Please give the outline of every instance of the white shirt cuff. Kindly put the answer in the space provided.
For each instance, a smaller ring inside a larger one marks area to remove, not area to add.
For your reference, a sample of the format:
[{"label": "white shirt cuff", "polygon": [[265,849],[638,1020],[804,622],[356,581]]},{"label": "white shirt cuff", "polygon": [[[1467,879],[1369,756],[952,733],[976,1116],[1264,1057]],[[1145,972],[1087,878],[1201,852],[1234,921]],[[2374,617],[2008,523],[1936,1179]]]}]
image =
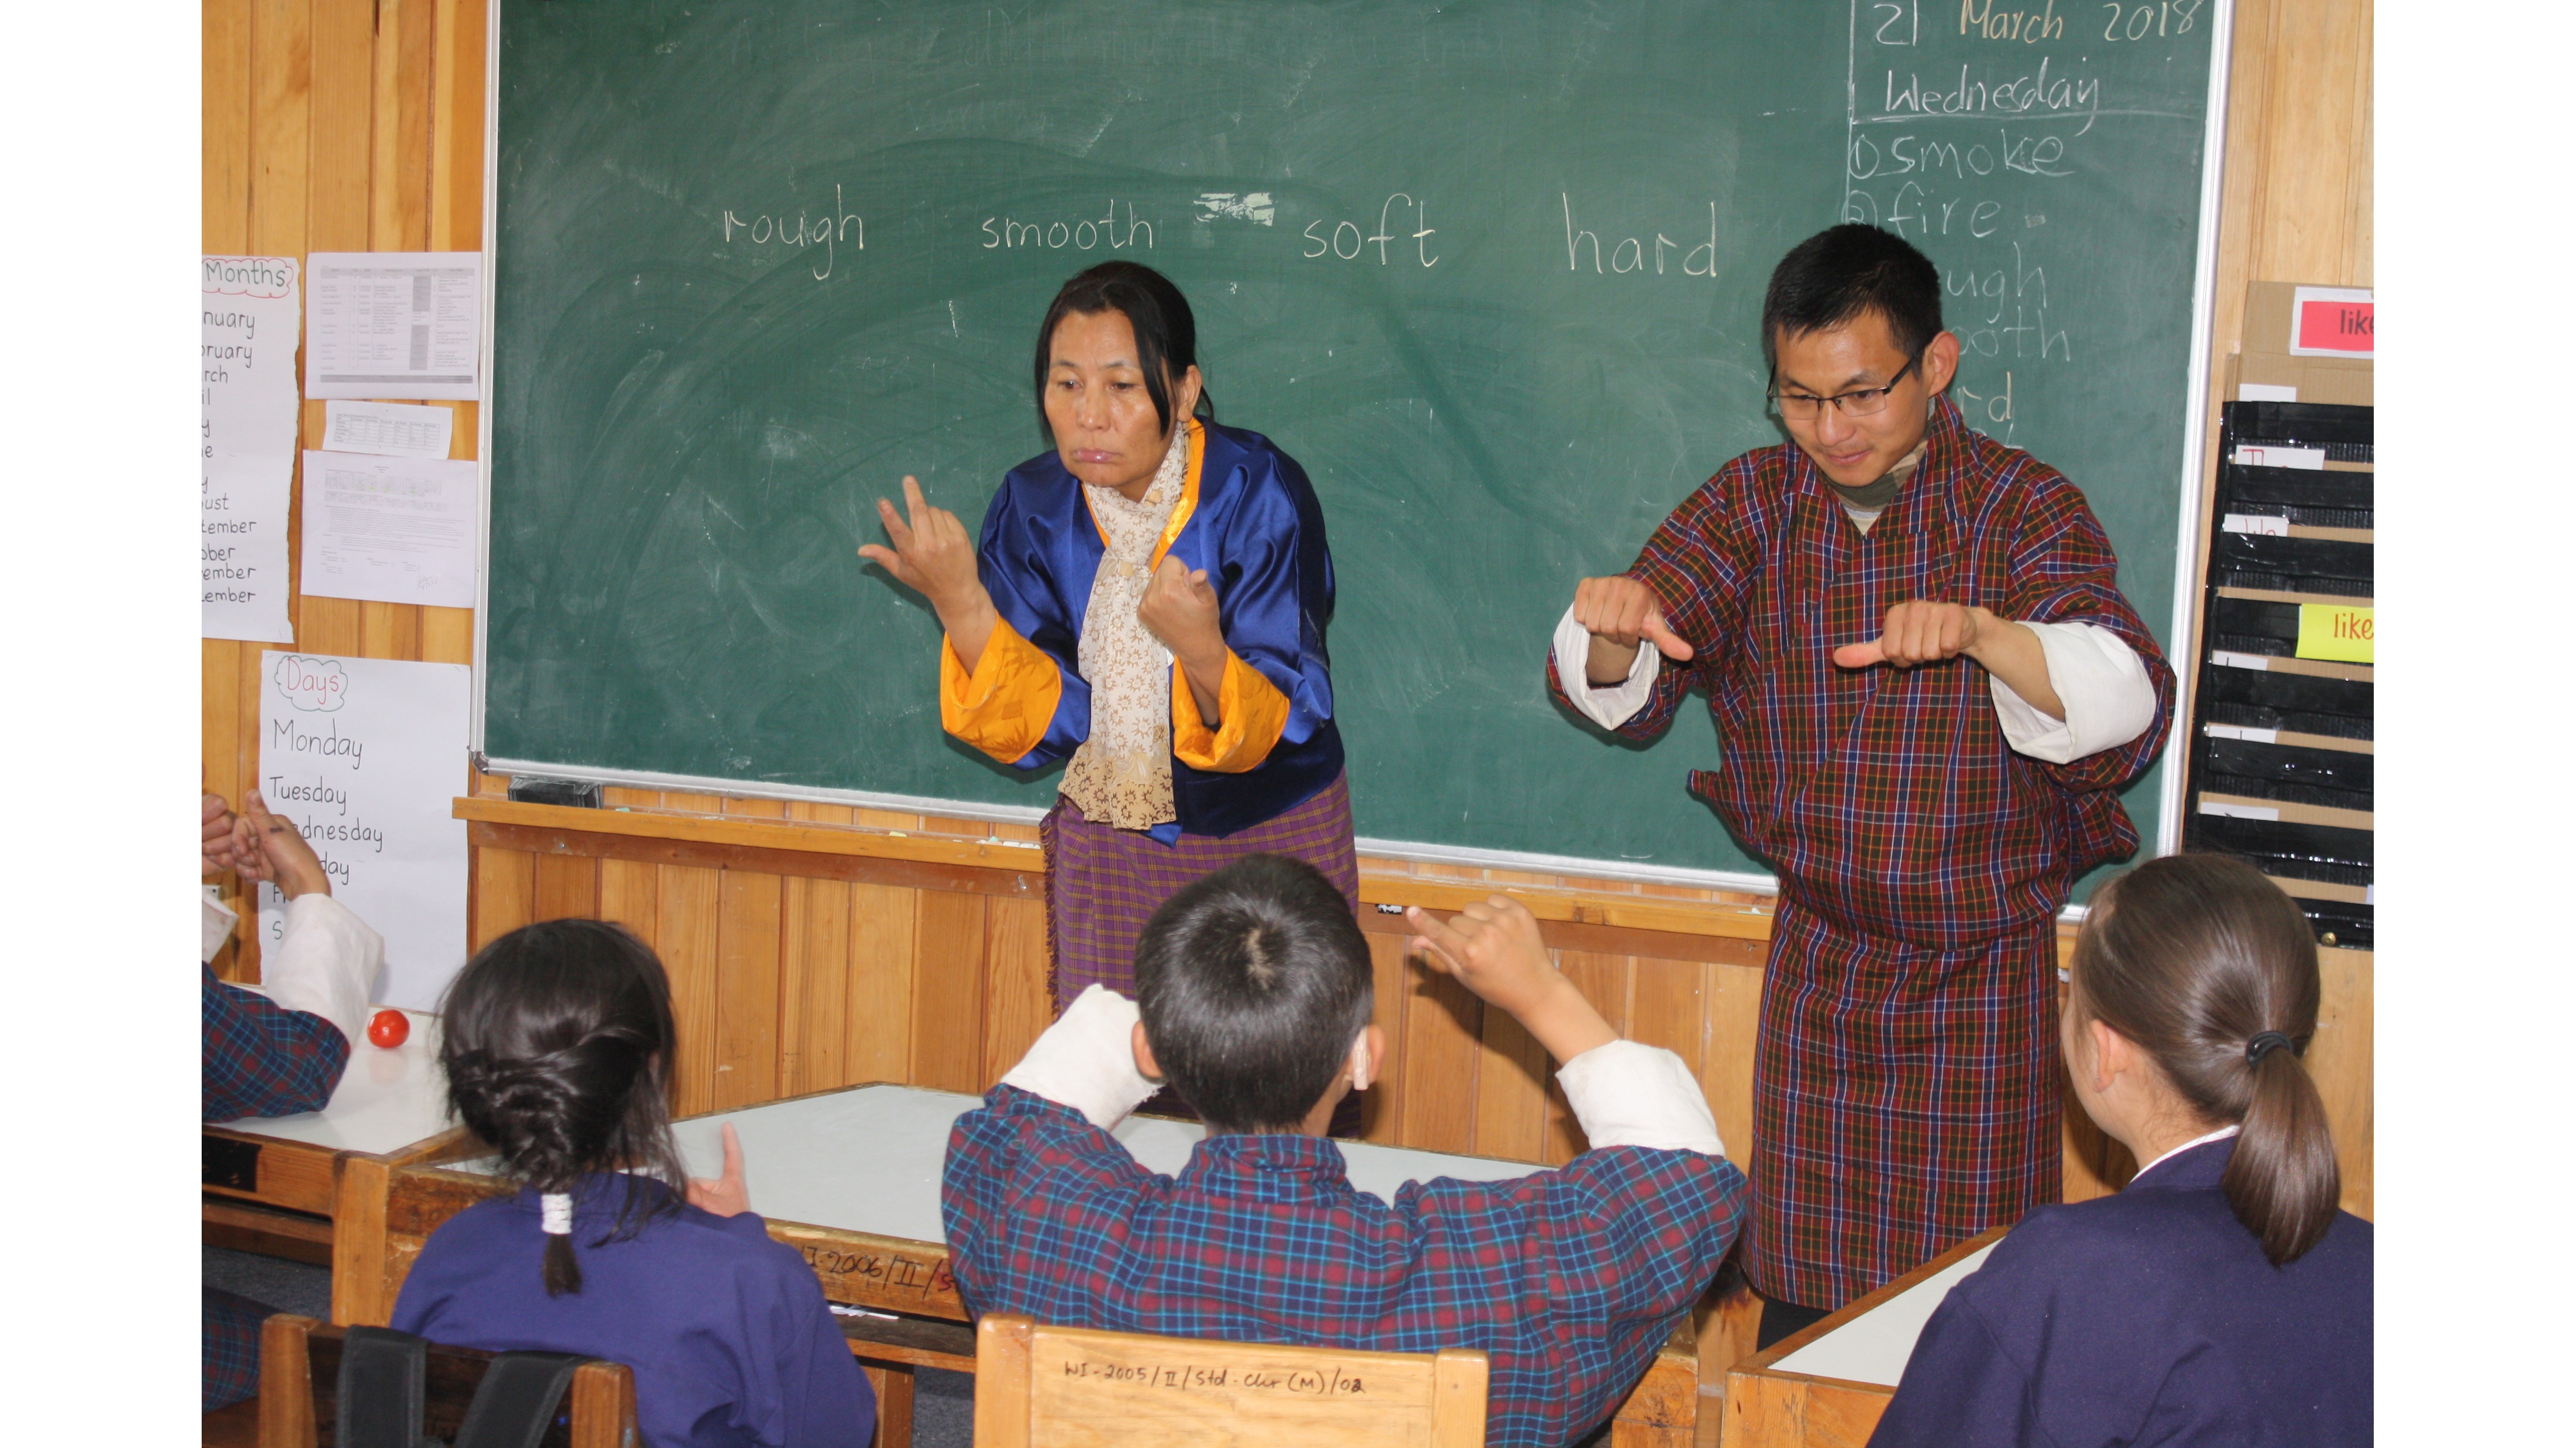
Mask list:
[{"label": "white shirt cuff", "polygon": [[237,920],[237,913],[221,901],[216,884],[201,885],[201,964],[209,963],[229,939]]},{"label": "white shirt cuff", "polygon": [[1642,642],[1628,676],[1621,684],[1605,688],[1591,687],[1586,674],[1591,635],[1577,620],[1571,604],[1554,632],[1553,651],[1558,676],[1567,696],[1581,713],[1605,729],[1616,729],[1638,713],[1648,702],[1662,661],[1659,649]]},{"label": "white shirt cuff", "polygon": [[1136,1068],[1132,1037],[1141,1012],[1134,1002],[1096,983],[1086,988],[1001,1081],[1076,1110],[1097,1127],[1108,1131],[1154,1093],[1158,1086]]},{"label": "white shirt cuff", "polygon": [[2156,708],[2155,689],[2133,647],[2111,630],[2083,622],[2024,623],[2040,640],[2051,683],[2067,713],[2064,721],[2050,718],[2011,689],[1999,676],[1989,675],[1990,696],[2009,745],[2023,755],[2058,765],[2131,742],[2152,724]]},{"label": "white shirt cuff", "polygon": [[1588,1051],[1561,1065],[1557,1078],[1591,1148],[1626,1146],[1722,1155],[1724,1150],[1701,1086],[1677,1054],[1621,1038]]},{"label": "white shirt cuff", "polygon": [[363,1039],[369,1004],[383,961],[383,942],[380,936],[338,901],[318,890],[288,901],[282,941],[263,956],[261,973],[263,993],[283,1008],[309,1012],[330,1021],[354,1044]]}]

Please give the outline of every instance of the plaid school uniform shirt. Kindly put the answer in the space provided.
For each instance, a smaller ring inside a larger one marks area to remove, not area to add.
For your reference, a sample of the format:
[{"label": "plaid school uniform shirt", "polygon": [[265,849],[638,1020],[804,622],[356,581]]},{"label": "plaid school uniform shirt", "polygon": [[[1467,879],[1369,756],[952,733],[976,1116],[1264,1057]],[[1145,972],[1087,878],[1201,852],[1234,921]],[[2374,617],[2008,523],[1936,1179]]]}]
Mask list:
[{"label": "plaid school uniform shirt", "polygon": [[[1628,573],[1651,587],[1694,659],[1662,665],[1647,703],[1617,731],[1643,741],[1662,732],[1694,685],[1707,693],[1724,761],[1687,781],[1781,876],[1755,1067],[1753,1283],[1768,1296],[1829,1308],[1866,1292],[1948,1246],[2060,1195],[2059,1093],[2054,1001],[2054,917],[2080,873],[2133,852],[2139,839],[2116,794],[2154,759],[2172,714],[2173,671],[2117,585],[2117,557],[2079,492],[2051,467],[1972,431],[1941,397],[1915,474],[1864,536],[1804,452],[1787,444],[1743,454],[1673,510]],[[1911,670],[1837,668],[1832,649],[1878,638],[1888,609],[1913,598],[1981,605],[2009,621],[2084,622],[2117,634],[2138,656],[2157,695],[2154,721],[2133,741],[2058,765],[2013,752],[1996,717],[1987,673],[1969,660]],[[1548,688],[1570,705],[1550,658]]]},{"label": "plaid school uniform shirt", "polygon": [[1334,1143],[1292,1134],[1226,1135],[1202,1140],[1178,1178],[1153,1173],[1074,1109],[1006,1084],[954,1126],[941,1196],[951,1268],[971,1313],[1021,1312],[1046,1323],[1165,1335],[1415,1353],[1462,1347],[1489,1353],[1488,1443],[1499,1445],[1563,1445],[1597,1425],[1636,1383],[1656,1350],[1714,1275],[1743,1221],[1745,1182],[1731,1162],[1697,1153],[1617,1147],[1583,1153],[1566,1166],[1506,1182],[1408,1182],[1390,1205],[1351,1186]]},{"label": "plaid school uniform shirt", "polygon": [[262,995],[219,981],[210,968],[202,965],[203,1121],[217,1122],[321,1110],[336,1089],[351,1052],[350,1043],[337,1026],[317,1014],[284,1008]]},{"label": "plaid school uniform shirt", "polygon": [[[202,963],[202,1120],[210,1122],[285,1115],[322,1109],[343,1076],[351,1045],[339,1029],[316,1014],[285,1009],[257,993],[226,984]],[[201,1324],[202,1410],[211,1411],[254,1396],[258,1387],[259,1335],[264,1309],[244,1297],[205,1288]]]}]

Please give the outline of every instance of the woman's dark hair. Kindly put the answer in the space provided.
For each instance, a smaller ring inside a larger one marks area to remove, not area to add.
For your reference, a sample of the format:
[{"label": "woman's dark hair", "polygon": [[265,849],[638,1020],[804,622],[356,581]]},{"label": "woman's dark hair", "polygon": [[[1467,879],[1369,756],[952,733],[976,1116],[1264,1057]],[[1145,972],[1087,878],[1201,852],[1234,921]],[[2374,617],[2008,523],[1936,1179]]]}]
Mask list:
[{"label": "woman's dark hair", "polygon": [[1767,366],[1776,374],[1778,338],[1840,327],[1868,311],[1883,316],[1899,349],[1916,359],[1941,331],[1941,280],[1937,268],[1922,252],[1895,234],[1864,224],[1842,224],[1813,235],[1793,248],[1776,266],[1766,289],[1762,315],[1762,347]]},{"label": "woman's dark hair", "polygon": [[[2316,1028],[2321,990],[2312,928],[2287,895],[2250,865],[2216,854],[2184,854],[2153,860],[2112,881],[2095,895],[2073,956],[2069,1007],[2078,1022],[2098,1019],[2147,1052],[2202,1120],[2242,1125],[2221,1184],[2232,1208],[2276,1266],[2297,1259],[2324,1237],[2338,1208],[2340,1174],[2321,1099],[2301,1059]],[[2287,1037],[2289,1050],[2271,1046],[2249,1061],[2249,1045],[2266,1032]]]},{"label": "woman's dark hair", "polygon": [[[1034,370],[1041,433],[1053,438],[1045,411],[1045,395],[1052,363],[1052,341],[1063,318],[1070,314],[1094,315],[1115,309],[1131,324],[1139,355],[1136,359],[1164,435],[1172,431],[1172,388],[1195,363],[1195,321],[1190,306],[1177,287],[1157,271],[1132,261],[1107,261],[1087,269],[1065,282],[1047,312],[1037,339]],[[1216,416],[1213,402],[1203,383],[1194,414],[1212,422]]]},{"label": "woman's dark hair", "polygon": [[[635,1235],[656,1212],[676,1211],[687,1187],[668,1123],[667,1080],[676,1041],[667,975],[652,950],[619,926],[594,920],[562,919],[521,927],[489,943],[465,965],[445,993],[442,1059],[456,1116],[499,1154],[505,1173],[541,1193],[577,1194],[586,1174],[615,1171],[631,1173],[614,1225],[601,1242]],[[569,1235],[548,1235],[543,1277],[550,1296],[581,1290],[581,1275]],[[668,1191],[648,1191],[636,1177],[649,1175]]]},{"label": "woman's dark hair", "polygon": [[1293,1129],[1325,1094],[1373,1010],[1371,956],[1348,899],[1320,871],[1305,862],[1277,855],[1251,855],[1232,863],[1173,894],[1151,917],[1139,937],[1134,967],[1141,1018],[1157,1064],[1214,1133]]}]

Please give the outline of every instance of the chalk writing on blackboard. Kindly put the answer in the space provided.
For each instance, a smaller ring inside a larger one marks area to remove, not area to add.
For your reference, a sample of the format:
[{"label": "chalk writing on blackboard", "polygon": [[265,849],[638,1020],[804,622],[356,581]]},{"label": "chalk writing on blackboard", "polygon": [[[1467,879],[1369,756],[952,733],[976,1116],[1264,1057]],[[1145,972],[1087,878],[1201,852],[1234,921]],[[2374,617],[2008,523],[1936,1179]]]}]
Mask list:
[{"label": "chalk writing on blackboard", "polygon": [[1689,247],[1660,232],[1621,237],[1613,228],[1605,265],[1602,234],[1590,228],[1577,228],[1578,210],[1567,193],[1560,192],[1568,270],[1579,273],[1588,267],[1596,274],[1665,274],[1677,256],[1678,274],[1714,279],[1717,274],[1717,213],[1715,202],[1709,202],[1707,239]]},{"label": "chalk writing on blackboard", "polygon": [[791,230],[784,212],[756,212],[747,220],[728,208],[719,219],[725,244],[732,245],[738,232],[756,245],[780,244],[801,251],[819,244],[824,248],[824,260],[811,271],[816,281],[829,279],[837,263],[837,245],[847,243],[862,251],[865,247],[865,218],[846,209],[842,185],[835,184],[835,205],[832,214],[809,220],[809,213],[800,209]]},{"label": "chalk writing on blackboard", "polygon": [[[1328,235],[1321,230],[1327,224],[1324,217],[1311,222],[1304,228],[1302,255],[1311,260],[1329,256],[1356,261],[1371,244],[1377,248],[1377,263],[1382,266],[1389,264],[1389,244],[1411,239],[1421,267],[1429,268],[1439,261],[1428,240],[1438,231],[1427,223],[1427,205],[1406,192],[1389,193],[1379,213],[1375,232],[1364,234],[1360,225],[1346,219],[1334,222]],[[1405,213],[1408,209],[1417,225],[1412,231],[1401,230]],[[1391,218],[1399,229],[1388,229]],[[1344,250],[1345,232],[1351,244]]]},{"label": "chalk writing on blackboard", "polygon": [[[1025,222],[1007,215],[985,217],[980,226],[982,250],[1031,248],[1088,251],[1104,247],[1114,251],[1141,244],[1142,249],[1152,250],[1157,242],[1154,223],[1137,219],[1133,204],[1113,199],[1103,217],[1066,220],[1059,217]],[[1122,204],[1126,210],[1123,222],[1119,215]]]}]

